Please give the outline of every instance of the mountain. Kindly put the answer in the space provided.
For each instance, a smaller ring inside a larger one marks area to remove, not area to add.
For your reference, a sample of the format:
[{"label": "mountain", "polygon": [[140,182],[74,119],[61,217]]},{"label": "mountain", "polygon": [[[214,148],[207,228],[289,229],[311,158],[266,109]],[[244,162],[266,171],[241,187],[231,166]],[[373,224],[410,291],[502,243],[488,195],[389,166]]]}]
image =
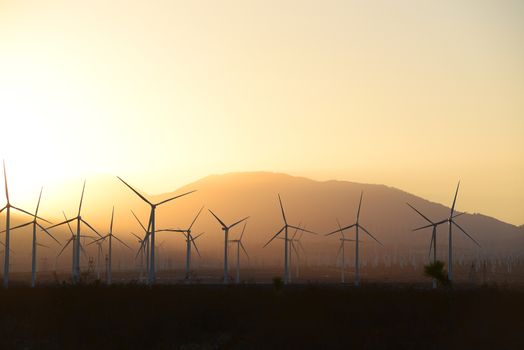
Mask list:
[{"label": "mountain", "polygon": [[[333,263],[339,245],[338,234],[324,238],[324,234],[337,228],[336,217],[344,225],[352,224],[355,220],[359,197],[363,190],[361,223],[383,243],[383,248],[362,233],[363,252],[369,251],[378,255],[403,253],[427,255],[430,236],[430,229],[412,233],[413,228],[427,224],[422,218],[405,204],[411,203],[431,219],[440,220],[449,215],[449,207],[431,202],[398,189],[382,185],[364,184],[345,181],[319,181],[277,173],[261,172],[249,172],[208,176],[169,193],[147,197],[156,202],[192,190],[197,192],[162,205],[157,210],[157,228],[187,227],[201,206],[206,206],[194,228],[194,233],[205,231],[205,235],[199,240],[199,246],[207,262],[219,262],[223,249],[223,234],[216,221],[206,209],[211,209],[228,224],[250,215],[245,236],[245,244],[250,252],[252,264],[269,264],[281,261],[282,241],[276,240],[266,248],[261,247],[283,226],[277,194],[281,194],[289,224],[301,224],[321,235],[304,234],[303,244],[310,262],[322,264]],[[141,232],[129,210],[133,209],[145,223],[150,210],[134,193],[114,177],[104,176],[88,180],[83,208],[83,217],[92,224],[102,233],[108,230],[111,207],[114,203],[116,207],[115,230],[119,236],[136,245],[128,231]],[[475,255],[513,254],[521,251],[524,246],[524,227],[511,225],[481,214],[466,213],[455,220],[464,228],[483,246],[480,250],[458,230],[454,229],[454,245],[456,254]],[[68,215],[72,216],[77,209],[82,183],[64,185],[65,189],[45,195],[42,204],[44,213],[56,223],[62,219],[56,208],[70,208]],[[182,258],[183,239],[179,233],[158,233],[157,242],[165,241],[163,252]],[[441,225],[438,234],[439,255],[447,251],[447,225]],[[31,236],[27,233],[15,235],[13,247],[23,247]],[[232,233],[232,238],[236,237],[242,228],[239,224]],[[68,235],[63,231],[58,234],[64,240]],[[460,193],[457,204],[460,209]],[[138,184],[130,183],[138,189]],[[353,236],[354,230],[347,234]]]}]

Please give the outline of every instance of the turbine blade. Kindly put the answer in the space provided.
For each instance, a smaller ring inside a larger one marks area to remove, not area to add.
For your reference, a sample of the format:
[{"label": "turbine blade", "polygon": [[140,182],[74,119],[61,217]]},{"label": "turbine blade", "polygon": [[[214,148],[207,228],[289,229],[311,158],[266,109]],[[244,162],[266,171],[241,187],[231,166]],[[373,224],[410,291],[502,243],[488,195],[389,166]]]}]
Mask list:
[{"label": "turbine blade", "polygon": [[247,223],[247,220],[244,224],[239,240],[241,241],[244,234]]},{"label": "turbine blade", "polygon": [[249,217],[250,216],[246,217],[240,220],[229,226],[229,230],[230,229],[242,222],[248,219]]},{"label": "turbine blade", "polygon": [[134,233],[132,232],[131,232],[130,233],[140,241],[143,239]]},{"label": "turbine blade", "polygon": [[202,206],[192,222],[188,229],[189,230],[191,230],[192,227],[198,218],[202,211],[204,207],[205,206]]},{"label": "turbine blade", "polygon": [[209,209],[208,209],[211,214],[215,217],[222,226],[223,228],[227,228],[228,227],[224,224],[225,223],[221,221],[216,214]]},{"label": "turbine blade", "polygon": [[145,248],[144,242],[143,240],[140,244],[139,249],[138,248],[137,252],[135,256],[135,258],[136,260],[142,251],[144,247]]},{"label": "turbine blade", "polygon": [[37,218],[50,224],[52,224],[51,222],[40,217],[36,216],[33,214],[27,211],[12,205],[10,207],[13,209],[23,213],[34,218],[36,217]]},{"label": "turbine blade", "polygon": [[287,224],[287,220],[285,214],[282,202],[280,195],[279,193],[278,196],[279,201],[282,214],[283,218],[285,224]]},{"label": "turbine blade", "polygon": [[112,212],[110,226],[109,234],[112,235],[113,226],[114,218],[114,207],[113,205]]},{"label": "turbine blade", "polygon": [[127,183],[121,178],[118,176],[116,177],[122,182],[129,188],[144,201],[150,205],[154,205],[152,203],[141,194],[137,191],[131,186]]},{"label": "turbine blade", "polygon": [[[291,239],[293,240],[296,236],[299,231],[298,229],[295,229],[295,231],[292,236]],[[301,227],[301,223],[299,223],[298,227]]]},{"label": "turbine blade", "polygon": [[83,202],[84,193],[85,189],[86,181],[85,179],[84,181],[81,197],[79,206],[78,215],[79,216],[80,216],[82,204]]},{"label": "turbine blade", "polygon": [[172,232],[187,233],[188,231],[189,230],[173,229],[163,229],[159,230],[155,230],[155,232]]},{"label": "turbine blade", "polygon": [[304,228],[302,228],[295,226],[289,225],[287,226],[298,230],[299,231],[310,233],[315,235],[319,235],[315,232],[311,231]]},{"label": "turbine blade", "polygon": [[[73,231],[69,222],[67,222],[68,227],[72,236],[74,236],[74,235]],[[66,221],[68,220],[66,215],[64,211],[63,210],[63,215]]]},{"label": "turbine blade", "polygon": [[73,219],[69,219],[60,223],[56,224],[46,228],[48,230],[50,230],[51,229],[62,225],[73,221],[77,219],[75,218],[71,218]]},{"label": "turbine blade", "polygon": [[239,241],[239,244],[245,254],[248,259],[250,259],[249,254],[248,254],[246,249],[241,241]]},{"label": "turbine blade", "polygon": [[83,219],[80,220],[87,226],[95,233],[100,237],[101,237],[103,236],[99,234],[101,233],[99,233],[87,222]]},{"label": "turbine blade", "polygon": [[363,191],[362,189],[359,203],[359,205],[357,213],[357,223],[359,218],[361,207],[363,195]]},{"label": "turbine blade", "polygon": [[201,257],[201,255],[197,246],[195,242],[195,239],[197,238],[190,238],[191,242],[193,245],[199,257]]},{"label": "turbine blade", "polygon": [[459,181],[457,186],[453,202],[452,207],[451,206],[450,219],[453,215],[455,206],[458,193],[460,184],[460,181]]},{"label": "turbine blade", "polygon": [[[94,240],[87,244],[87,246],[88,246],[92,244],[97,243],[100,241],[106,240],[105,239],[109,236],[108,235],[101,237],[97,239],[92,239]],[[88,236],[81,236],[84,237],[92,238],[94,237]]]},{"label": "turbine blade", "polygon": [[272,242],[286,227],[287,226],[283,226],[267,243],[262,247],[264,248]]},{"label": "turbine blade", "polygon": [[201,233],[196,236],[195,237],[191,236],[192,238],[190,239],[195,240],[199,237],[201,236],[206,232],[203,232]]},{"label": "turbine blade", "polygon": [[343,238],[344,238],[344,233],[342,229],[341,225],[337,217],[336,220],[336,221],[339,228],[339,232],[340,231]]},{"label": "turbine blade", "polygon": [[359,225],[359,228],[364,229],[362,230],[366,233],[378,243],[382,246],[384,245],[372,235],[368,230],[363,227],[364,226]]},{"label": "turbine blade", "polygon": [[[29,222],[13,227],[10,228],[10,231],[18,229],[29,225],[33,223],[34,223],[34,221],[30,221],[32,222]],[[0,231],[0,233],[2,233],[6,232],[5,228],[4,230]]]},{"label": "turbine blade", "polygon": [[432,224],[434,224],[433,222],[418,210],[410,204],[408,203],[406,203],[406,204],[421,216],[427,221]]},{"label": "turbine blade", "polygon": [[35,212],[35,218],[36,218],[38,213],[41,200],[43,189],[43,187],[41,187],[41,189],[38,200]]},{"label": "turbine blade", "polygon": [[51,248],[48,246],[40,243],[36,243],[36,245],[42,247],[47,248]]},{"label": "turbine blade", "polygon": [[55,241],[61,246],[61,244],[48,230],[37,222],[36,221],[36,225],[42,230]]},{"label": "turbine blade", "polygon": [[71,242],[74,239],[72,238],[71,237],[63,247],[57,256],[58,257],[63,253],[66,248]]},{"label": "turbine blade", "polygon": [[442,220],[433,224],[430,224],[423,226],[417,228],[412,230],[413,232],[416,231],[421,230],[426,228],[435,226],[436,227],[442,224],[449,222],[449,219],[446,219]]},{"label": "turbine blade", "polygon": [[327,236],[340,232],[342,232],[351,228],[355,226],[356,226],[356,224],[352,224],[352,225],[347,226],[343,228],[336,230],[327,234],[324,235]]},{"label": "turbine blade", "polygon": [[431,236],[430,245],[429,244],[429,249],[428,260],[431,256],[431,253],[433,245],[433,242],[435,238],[435,232],[433,232]]},{"label": "turbine blade", "polygon": [[3,160],[3,165],[4,177],[5,189],[6,199],[8,204],[10,203],[9,196],[7,180],[6,171],[5,160]]},{"label": "turbine blade", "polygon": [[111,236],[114,238],[129,249],[131,250],[131,247],[128,245],[123,241],[114,235]]},{"label": "turbine blade", "polygon": [[5,206],[1,209],[0,208],[0,213],[2,213],[7,207],[7,205]]},{"label": "turbine blade", "polygon": [[299,253],[293,241],[291,241],[291,247],[295,252],[298,257],[299,255]]},{"label": "turbine blade", "polygon": [[144,231],[145,232],[147,233],[148,231],[144,226],[136,215],[133,211],[132,209],[131,211],[132,215],[134,216],[137,221]]},{"label": "turbine blade", "polygon": [[479,247],[481,247],[481,245],[471,236],[459,225],[454,221],[452,220],[451,222],[458,228],[468,237]]},{"label": "turbine blade", "polygon": [[171,198],[167,199],[155,204],[157,206],[158,206],[165,203],[173,200],[187,195],[193,193],[197,191],[195,190],[194,190],[183,194],[175,196]]}]

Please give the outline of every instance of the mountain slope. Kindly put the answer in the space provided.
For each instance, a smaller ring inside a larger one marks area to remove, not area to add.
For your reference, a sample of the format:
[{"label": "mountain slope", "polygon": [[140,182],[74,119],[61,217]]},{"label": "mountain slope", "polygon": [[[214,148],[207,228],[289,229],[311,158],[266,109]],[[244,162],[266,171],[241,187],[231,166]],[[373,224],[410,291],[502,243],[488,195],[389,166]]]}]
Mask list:
[{"label": "mountain slope", "polygon": [[[426,256],[430,235],[430,229],[412,233],[413,228],[427,224],[424,220],[405,204],[409,202],[434,221],[444,219],[449,213],[449,208],[391,187],[342,181],[331,181],[319,182],[305,178],[266,172],[252,172],[209,176],[169,193],[148,197],[154,202],[195,189],[197,192],[161,206],[157,210],[157,229],[171,227],[187,227],[201,206],[206,206],[194,228],[195,233],[205,231],[205,235],[199,240],[199,245],[204,256],[211,261],[220,260],[223,249],[223,234],[216,221],[206,209],[211,209],[228,224],[250,215],[244,240],[254,264],[281,260],[282,250],[282,241],[276,240],[266,248],[261,248],[283,225],[277,194],[281,194],[289,224],[300,224],[322,235],[304,234],[303,243],[310,262],[329,263],[334,261],[339,242],[339,235],[324,238],[324,234],[337,228],[336,217],[344,225],[352,224],[355,220],[359,197],[363,190],[361,223],[383,243],[385,247],[380,247],[362,233],[361,239],[365,241],[362,247],[364,253],[368,250],[379,255],[395,252],[408,252]],[[132,208],[146,223],[150,209],[130,190],[113,176],[88,180],[82,216],[90,222],[102,233],[108,230],[111,206],[116,205],[115,230],[119,236],[136,245],[128,231],[141,232],[130,212]],[[459,231],[454,229],[454,243],[456,254],[508,254],[521,251],[524,246],[523,227],[517,227],[480,214],[465,214],[455,220],[483,245],[480,250]],[[44,212],[56,222],[62,219],[58,212],[49,208],[65,207],[70,208],[68,215],[72,216],[77,209],[81,187],[80,183],[72,185],[61,197],[50,192],[43,202]],[[181,253],[183,248],[183,239],[180,234],[158,233],[157,242],[165,241],[164,251],[174,250],[176,254]],[[438,235],[439,254],[445,254],[447,247],[447,225],[441,225]],[[23,250],[28,246],[30,234],[16,234],[13,246]],[[232,233],[232,238],[236,237],[242,228],[239,224]],[[58,235],[64,239],[68,236],[63,230]],[[349,231],[348,236],[353,237],[355,231]],[[460,193],[457,206],[460,210]]]}]

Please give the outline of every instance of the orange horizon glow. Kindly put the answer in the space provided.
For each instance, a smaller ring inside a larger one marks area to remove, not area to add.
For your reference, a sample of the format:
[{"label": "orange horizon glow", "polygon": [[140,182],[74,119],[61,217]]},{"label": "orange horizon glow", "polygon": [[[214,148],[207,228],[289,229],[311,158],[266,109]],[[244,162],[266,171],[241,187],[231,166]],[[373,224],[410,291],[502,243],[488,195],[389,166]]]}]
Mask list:
[{"label": "orange horizon glow", "polygon": [[55,190],[64,182],[79,181],[103,174],[120,175],[150,194],[169,192],[208,175],[240,171],[274,171],[321,180],[335,179],[392,186],[448,206],[458,179],[462,181],[459,210],[479,212],[516,225],[524,225],[524,40],[524,4],[520,2],[444,1],[439,3],[408,1],[368,3],[347,1],[304,2],[300,1],[210,1],[195,3],[160,1],[150,4],[142,2],[58,1],[1,1],[0,11],[0,159],[5,159],[13,198],[32,208],[41,185]]}]

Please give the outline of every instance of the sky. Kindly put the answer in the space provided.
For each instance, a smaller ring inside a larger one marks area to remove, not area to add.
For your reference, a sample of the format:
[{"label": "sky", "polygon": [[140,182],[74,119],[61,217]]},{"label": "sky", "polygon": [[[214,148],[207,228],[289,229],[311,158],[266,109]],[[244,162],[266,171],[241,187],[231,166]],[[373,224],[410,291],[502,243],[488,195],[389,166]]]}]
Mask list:
[{"label": "sky", "polygon": [[449,206],[458,180],[462,181],[458,210],[483,213],[513,224],[524,225],[524,9],[524,2],[499,0],[297,1],[286,0],[236,1],[92,1],[0,0],[0,157],[7,161],[13,197],[24,203],[33,203],[41,185],[105,174],[120,175],[150,194],[166,192],[208,175],[236,171],[275,171],[322,180],[334,179],[390,185]]}]

